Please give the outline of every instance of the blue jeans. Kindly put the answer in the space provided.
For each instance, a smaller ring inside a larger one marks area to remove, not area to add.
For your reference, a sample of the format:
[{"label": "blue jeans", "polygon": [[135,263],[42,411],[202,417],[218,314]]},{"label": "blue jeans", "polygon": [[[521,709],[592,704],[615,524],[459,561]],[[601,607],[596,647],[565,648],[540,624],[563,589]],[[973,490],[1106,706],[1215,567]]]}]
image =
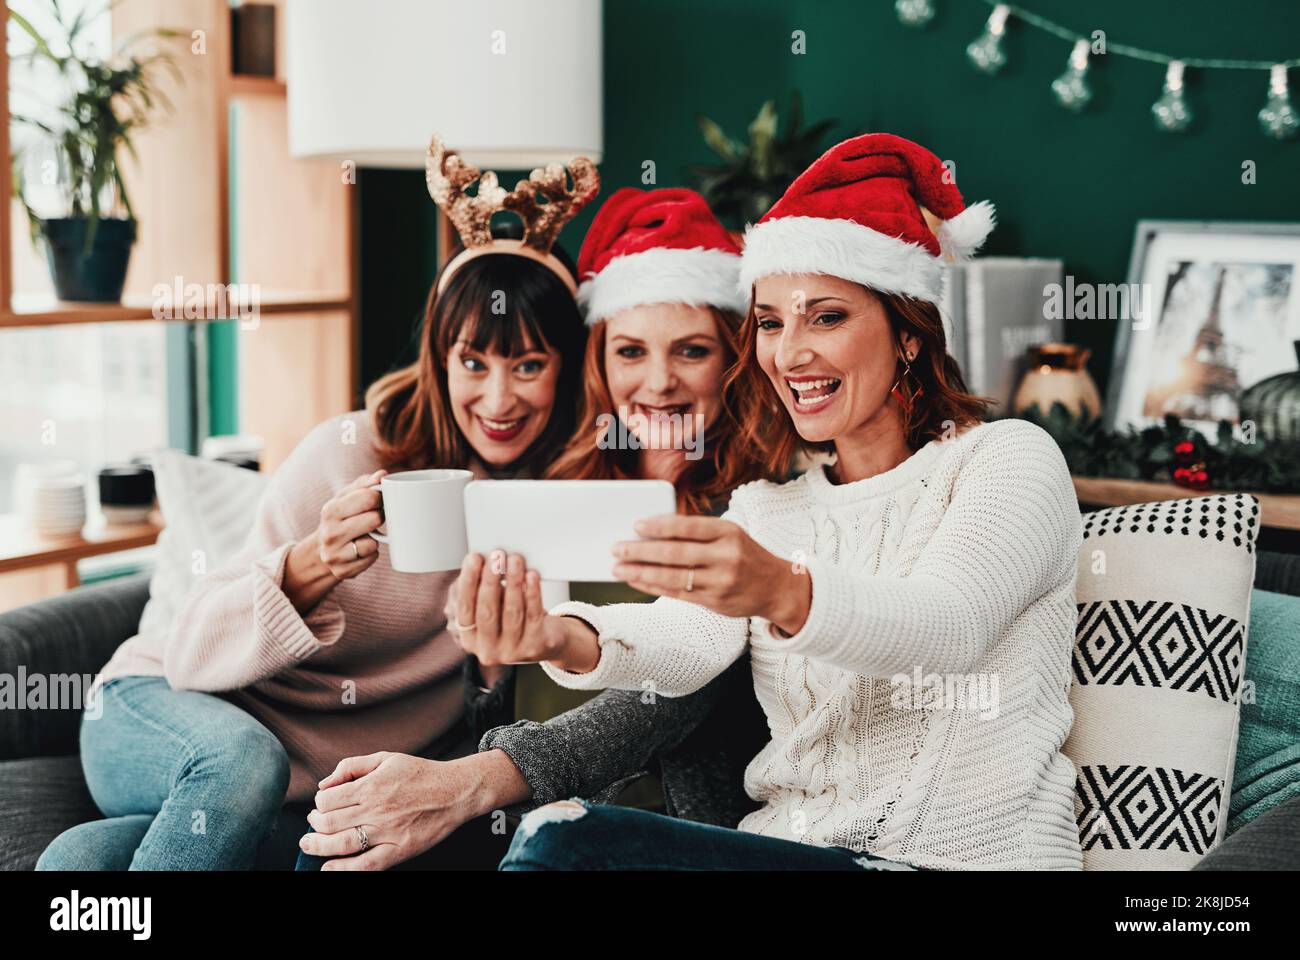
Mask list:
[{"label": "blue jeans", "polygon": [[820,847],[716,826],[680,820],[638,809],[596,805],[577,799],[570,804],[550,805],[532,812],[521,821],[500,871],[576,870],[800,870],[809,871],[916,870],[910,866],[839,847]]},{"label": "blue jeans", "polygon": [[57,836],[36,864],[39,870],[239,870],[252,868],[260,845],[272,831],[282,808],[289,778],[289,762],[282,744],[256,718],[229,702],[208,694],[173,690],[163,677],[126,677],[109,681],[101,690],[102,714],[83,713],[80,738],[82,765],[91,796],[106,818],[78,825]]}]

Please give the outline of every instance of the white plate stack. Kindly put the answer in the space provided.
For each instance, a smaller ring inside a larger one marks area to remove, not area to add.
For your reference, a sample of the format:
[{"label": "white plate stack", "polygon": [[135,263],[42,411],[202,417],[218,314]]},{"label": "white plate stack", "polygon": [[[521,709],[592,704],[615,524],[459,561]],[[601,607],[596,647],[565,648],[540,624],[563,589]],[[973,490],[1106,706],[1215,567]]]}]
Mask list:
[{"label": "white plate stack", "polygon": [[15,481],[16,501],[18,512],[33,530],[42,535],[54,536],[78,533],[86,523],[86,482],[76,463],[72,461],[52,461],[40,463],[22,463],[17,467]]}]

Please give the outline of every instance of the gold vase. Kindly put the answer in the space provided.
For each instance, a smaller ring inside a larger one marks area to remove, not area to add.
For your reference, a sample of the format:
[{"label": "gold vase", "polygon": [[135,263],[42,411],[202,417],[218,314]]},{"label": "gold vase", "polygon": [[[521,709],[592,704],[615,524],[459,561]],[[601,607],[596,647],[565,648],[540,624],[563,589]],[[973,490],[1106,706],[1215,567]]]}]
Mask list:
[{"label": "gold vase", "polygon": [[1098,417],[1100,413],[1101,402],[1098,390],[1085,365],[1092,351],[1077,345],[1065,343],[1047,343],[1028,348],[1025,358],[1026,368],[1015,393],[1012,405],[1015,414],[1019,415],[1036,405],[1045,416],[1055,402],[1060,402],[1076,416]]}]

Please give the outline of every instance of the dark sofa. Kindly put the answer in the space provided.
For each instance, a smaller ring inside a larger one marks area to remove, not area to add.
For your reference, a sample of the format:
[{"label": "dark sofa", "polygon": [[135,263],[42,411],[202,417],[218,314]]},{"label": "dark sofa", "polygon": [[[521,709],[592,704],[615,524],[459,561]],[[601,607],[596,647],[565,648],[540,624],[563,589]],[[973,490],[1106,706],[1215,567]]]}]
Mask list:
[{"label": "dark sofa", "polygon": [[[100,816],[86,789],[78,756],[79,709],[0,709],[0,870],[29,870],[52,838],[69,827]],[[0,615],[0,674],[17,676],[21,667],[29,674],[92,674],[101,669],[121,642],[133,635],[148,597],[148,577],[139,576],[74,590],[66,594]],[[1300,869],[1300,798],[1281,805],[1231,835],[1195,869]],[[1255,587],[1300,596],[1300,557],[1260,551]]]}]

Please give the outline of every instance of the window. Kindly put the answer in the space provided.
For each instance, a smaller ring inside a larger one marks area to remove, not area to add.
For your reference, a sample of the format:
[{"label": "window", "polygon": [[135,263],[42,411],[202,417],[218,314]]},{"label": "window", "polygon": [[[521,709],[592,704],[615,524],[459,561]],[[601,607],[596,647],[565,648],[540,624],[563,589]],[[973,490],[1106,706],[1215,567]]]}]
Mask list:
[{"label": "window", "polygon": [[[45,324],[39,317],[33,326],[0,328],[0,514],[15,511],[15,469],[19,463],[70,459],[78,464],[86,479],[92,507],[97,496],[96,473],[105,464],[127,460],[164,445],[192,448],[194,423],[193,328],[189,325],[144,321]],[[56,107],[70,95],[71,86],[47,59],[29,56],[36,42],[12,17],[8,21],[10,137],[16,164],[15,175],[35,216],[67,217],[67,198],[52,136],[41,125],[59,131],[65,123]],[[115,47],[111,5],[98,0],[61,0],[57,7],[46,0],[13,0],[8,5],[62,53],[68,23],[81,22],[73,48],[80,56],[105,56]],[[0,268],[8,271],[14,299],[4,309],[35,314],[48,310],[74,312],[78,306],[57,304],[43,241],[33,242],[23,205],[16,200],[11,206],[10,260]]]},{"label": "window", "polygon": [[[106,463],[126,460],[168,444],[174,433],[170,420],[184,419],[185,403],[180,404],[175,418],[169,415],[168,340],[176,338],[163,322],[126,322],[122,323],[78,324],[0,330],[0,507],[0,513],[13,511],[14,470],[20,462],[65,459],[79,463],[92,490],[94,474]],[[176,325],[175,333],[185,334],[185,325]]]}]

